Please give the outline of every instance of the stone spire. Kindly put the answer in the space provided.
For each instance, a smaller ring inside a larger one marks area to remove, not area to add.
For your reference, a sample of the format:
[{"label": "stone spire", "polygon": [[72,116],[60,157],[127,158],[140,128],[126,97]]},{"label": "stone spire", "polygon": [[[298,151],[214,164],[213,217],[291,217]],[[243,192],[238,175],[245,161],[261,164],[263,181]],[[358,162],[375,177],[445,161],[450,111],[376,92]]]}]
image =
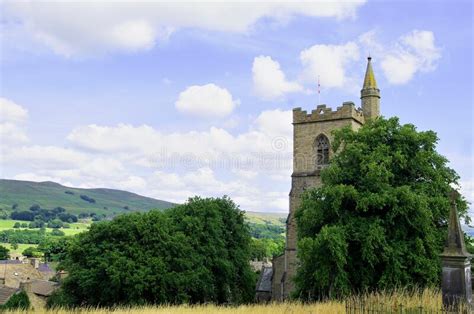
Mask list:
[{"label": "stone spire", "polygon": [[450,196],[451,199],[450,214],[448,222],[448,235],[443,253],[441,254],[442,266],[442,294],[443,304],[446,309],[457,310],[462,303],[469,308],[472,304],[471,264],[471,256],[466,250],[464,240],[464,235],[461,228],[456,206],[456,200],[459,195],[457,191],[453,190]]},{"label": "stone spire", "polygon": [[371,59],[372,59],[369,55],[365,77],[363,87],[361,91],[361,96],[362,108],[365,119],[368,120],[378,117],[380,114],[380,91],[377,86],[374,73],[372,68]]},{"label": "stone spire", "polygon": [[450,196],[451,200],[451,204],[450,213],[448,224],[448,235],[445,246],[442,256],[456,256],[469,257],[470,255],[465,248],[464,235],[460,225],[456,204],[456,200],[460,194],[457,191],[453,190]]}]

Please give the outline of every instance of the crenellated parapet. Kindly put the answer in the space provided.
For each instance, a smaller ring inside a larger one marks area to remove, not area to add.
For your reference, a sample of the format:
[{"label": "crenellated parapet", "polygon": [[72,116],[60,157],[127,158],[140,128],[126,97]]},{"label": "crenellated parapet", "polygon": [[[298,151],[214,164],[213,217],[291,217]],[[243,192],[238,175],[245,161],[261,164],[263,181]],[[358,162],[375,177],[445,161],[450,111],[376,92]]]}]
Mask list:
[{"label": "crenellated parapet", "polygon": [[303,110],[299,107],[293,109],[293,124],[306,123],[314,122],[318,121],[327,121],[347,119],[352,119],[362,124],[365,122],[364,115],[362,111],[358,111],[353,102],[344,102],[342,106],[338,107],[336,111],[334,111],[330,108],[326,107],[326,105],[318,105],[316,109],[312,110],[310,114],[307,113],[307,111]]}]

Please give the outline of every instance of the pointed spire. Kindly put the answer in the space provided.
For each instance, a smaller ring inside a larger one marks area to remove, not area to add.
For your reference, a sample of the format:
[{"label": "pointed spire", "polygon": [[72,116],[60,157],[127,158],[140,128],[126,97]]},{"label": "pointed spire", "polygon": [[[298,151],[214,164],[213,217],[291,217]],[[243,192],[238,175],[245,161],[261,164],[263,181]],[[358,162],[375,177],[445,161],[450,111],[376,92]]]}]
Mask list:
[{"label": "pointed spire", "polygon": [[450,194],[451,202],[450,214],[448,222],[448,235],[443,253],[441,254],[444,256],[470,256],[465,247],[464,234],[461,228],[458,215],[456,204],[456,200],[460,194],[454,189]]},{"label": "pointed spire", "polygon": [[373,71],[371,61],[372,59],[369,55],[365,77],[363,87],[361,91],[361,103],[364,116],[366,121],[376,118],[380,115],[380,91],[377,87],[375,76]]},{"label": "pointed spire", "polygon": [[371,61],[372,58],[370,56],[366,59],[368,59],[367,67],[364,80],[363,89],[370,88],[377,88],[377,86],[374,73],[372,68]]}]

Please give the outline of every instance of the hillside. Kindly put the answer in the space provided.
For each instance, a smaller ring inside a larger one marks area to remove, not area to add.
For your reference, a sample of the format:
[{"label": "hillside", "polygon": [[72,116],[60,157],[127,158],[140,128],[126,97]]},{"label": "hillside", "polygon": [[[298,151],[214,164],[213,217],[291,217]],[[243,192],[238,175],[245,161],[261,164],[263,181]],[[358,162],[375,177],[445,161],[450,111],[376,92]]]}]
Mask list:
[{"label": "hillside", "polygon": [[284,227],[288,214],[289,213],[278,213],[270,212],[272,213],[258,212],[246,211],[245,214],[246,217],[248,222],[258,224],[267,224],[276,225]]},{"label": "hillside", "polygon": [[[61,207],[65,208],[68,212],[76,215],[83,212],[90,213],[104,214],[108,216],[120,213],[134,211],[146,211],[157,208],[162,209],[171,207],[175,204],[172,203],[143,196],[125,191],[101,188],[95,189],[89,189],[71,188],[52,182],[35,182],[0,179],[0,209],[11,211],[13,204],[18,204],[17,210],[27,210],[32,204],[37,204],[44,208],[50,208]],[[81,195],[94,200],[95,202],[84,200]]]},{"label": "hillside", "polygon": [[[146,197],[126,191],[102,188],[94,189],[84,189],[67,187],[54,182],[36,182],[13,180],[0,179],[0,210],[12,211],[12,204],[18,204],[17,210],[27,210],[32,204],[37,204],[44,208],[64,207],[69,213],[78,214],[82,212],[92,212],[109,215],[119,213],[133,211],[147,211],[154,208],[165,209],[173,206],[173,203]],[[246,214],[247,220],[251,223],[284,226],[287,217],[287,213],[265,213],[248,211]],[[80,195],[85,195],[95,200],[95,204],[81,199]],[[128,206],[128,210],[123,207]]]}]

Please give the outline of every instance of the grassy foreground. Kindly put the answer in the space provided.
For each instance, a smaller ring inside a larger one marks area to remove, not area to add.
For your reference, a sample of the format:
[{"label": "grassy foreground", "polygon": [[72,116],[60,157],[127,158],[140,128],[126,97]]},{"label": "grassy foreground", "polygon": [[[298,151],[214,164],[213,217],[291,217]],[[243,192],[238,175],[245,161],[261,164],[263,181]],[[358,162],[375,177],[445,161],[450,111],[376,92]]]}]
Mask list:
[{"label": "grassy foreground", "polygon": [[[28,311],[8,311],[4,313],[44,313],[71,314],[75,313],[94,314],[103,314],[108,313],[123,314],[127,313],[140,314],[149,314],[153,313],[162,314],[249,314],[257,313],[266,314],[291,314],[326,313],[330,314],[335,313],[345,313],[347,305],[351,306],[351,313],[361,313],[361,304],[364,304],[365,313],[441,313],[442,305],[441,295],[440,290],[426,289],[419,291],[412,292],[405,290],[399,290],[391,293],[385,292],[368,294],[366,295],[348,298],[342,301],[330,301],[304,304],[296,302],[274,303],[250,305],[243,305],[235,307],[230,306],[200,305],[192,306],[188,305],[172,306],[165,305],[161,306],[130,307],[109,309],[84,308],[72,310],[57,309],[53,310],[44,310],[36,309]],[[470,313],[465,308],[461,307],[452,313]]]}]

